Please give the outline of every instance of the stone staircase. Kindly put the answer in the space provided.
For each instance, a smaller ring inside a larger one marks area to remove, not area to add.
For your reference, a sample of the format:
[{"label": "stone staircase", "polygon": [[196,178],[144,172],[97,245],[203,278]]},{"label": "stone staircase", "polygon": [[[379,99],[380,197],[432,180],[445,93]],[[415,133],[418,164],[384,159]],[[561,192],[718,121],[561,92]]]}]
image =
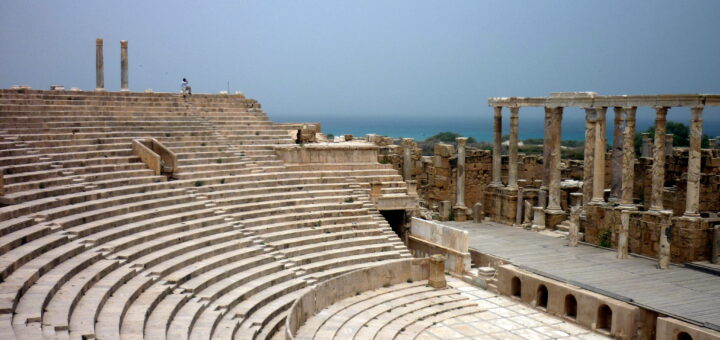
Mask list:
[{"label": "stone staircase", "polygon": [[[397,172],[379,164],[306,166],[286,165],[273,154],[273,146],[294,143],[285,126],[270,122],[258,103],[241,95],[193,95],[188,101],[176,94],[0,90],[0,161],[4,192],[0,215],[0,339],[82,339],[208,339],[212,338],[269,339],[281,329],[289,305],[311,285],[362,267],[412,256],[369,200],[369,182],[383,181],[385,193],[403,193],[406,189]],[[154,138],[177,154],[178,164],[171,178],[153,174],[132,151],[132,139]]]}]

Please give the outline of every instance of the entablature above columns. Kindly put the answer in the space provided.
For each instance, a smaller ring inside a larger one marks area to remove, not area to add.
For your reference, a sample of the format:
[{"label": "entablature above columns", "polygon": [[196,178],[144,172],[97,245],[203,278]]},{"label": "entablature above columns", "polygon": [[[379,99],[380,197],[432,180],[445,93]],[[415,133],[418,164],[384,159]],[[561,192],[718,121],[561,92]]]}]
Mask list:
[{"label": "entablature above columns", "polygon": [[689,107],[720,106],[720,95],[716,94],[672,94],[650,95],[623,95],[601,96],[593,92],[560,92],[552,94],[548,97],[494,97],[488,99],[488,106],[495,107],[575,107],[588,108],[611,107]]}]

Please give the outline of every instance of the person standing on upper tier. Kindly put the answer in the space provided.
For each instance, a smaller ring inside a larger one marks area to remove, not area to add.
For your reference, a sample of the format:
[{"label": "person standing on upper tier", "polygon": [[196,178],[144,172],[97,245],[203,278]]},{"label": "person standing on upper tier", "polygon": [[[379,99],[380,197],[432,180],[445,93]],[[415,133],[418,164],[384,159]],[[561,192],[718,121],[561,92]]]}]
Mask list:
[{"label": "person standing on upper tier", "polygon": [[190,95],[192,94],[191,90],[191,86],[189,86],[189,83],[186,78],[183,78],[182,84],[181,87],[181,91],[183,95],[183,96]]}]

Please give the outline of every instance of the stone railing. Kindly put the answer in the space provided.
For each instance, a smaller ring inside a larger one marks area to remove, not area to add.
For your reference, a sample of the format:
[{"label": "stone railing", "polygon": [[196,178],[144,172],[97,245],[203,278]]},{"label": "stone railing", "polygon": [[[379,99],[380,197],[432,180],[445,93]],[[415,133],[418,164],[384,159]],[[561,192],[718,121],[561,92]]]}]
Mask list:
[{"label": "stone railing", "polygon": [[448,272],[458,275],[464,275],[466,271],[470,269],[471,256],[468,249],[468,232],[450,227],[431,221],[421,219],[413,217],[411,221],[410,235],[408,235],[408,247],[415,257],[424,257],[436,254],[443,254],[447,259],[445,265]]},{"label": "stone railing", "polygon": [[163,144],[158,141],[154,138],[151,138],[144,141],[149,148],[160,156],[162,162],[163,172],[172,174],[176,170],[177,164],[177,155],[168,148]]},{"label": "stone railing", "polygon": [[161,157],[151,149],[142,142],[144,141],[136,139],[137,140],[133,140],[132,145],[133,153],[139,157],[150,169],[154,170],[155,175],[160,175],[162,171],[161,161]]},{"label": "stone railing", "polygon": [[428,280],[430,285],[436,288],[445,288],[445,279],[443,269],[444,265],[442,256],[437,256],[430,259],[404,259],[380,265],[357,270],[328,280],[318,284],[295,301],[288,312],[285,323],[286,340],[293,340],[299,328],[310,318],[325,308],[343,299],[351,297],[363,292],[378,289],[382,287],[402,283],[410,280],[415,281]]}]

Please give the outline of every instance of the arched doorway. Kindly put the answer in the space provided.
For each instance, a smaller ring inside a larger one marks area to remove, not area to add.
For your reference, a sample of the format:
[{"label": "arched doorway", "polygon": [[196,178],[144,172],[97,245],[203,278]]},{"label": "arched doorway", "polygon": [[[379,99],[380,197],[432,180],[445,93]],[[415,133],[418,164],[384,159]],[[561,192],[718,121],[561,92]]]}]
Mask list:
[{"label": "arched doorway", "polygon": [[612,310],[607,305],[603,304],[598,308],[596,328],[600,330],[605,330],[603,331],[611,332],[612,322]]},{"label": "arched doorway", "polygon": [[577,316],[577,303],[576,298],[571,294],[569,294],[565,296],[564,310],[564,315],[569,318],[575,319]]},{"label": "arched doorway", "polygon": [[538,288],[536,298],[537,299],[536,306],[545,309],[547,309],[548,301],[548,290],[545,286],[541,284]]}]

